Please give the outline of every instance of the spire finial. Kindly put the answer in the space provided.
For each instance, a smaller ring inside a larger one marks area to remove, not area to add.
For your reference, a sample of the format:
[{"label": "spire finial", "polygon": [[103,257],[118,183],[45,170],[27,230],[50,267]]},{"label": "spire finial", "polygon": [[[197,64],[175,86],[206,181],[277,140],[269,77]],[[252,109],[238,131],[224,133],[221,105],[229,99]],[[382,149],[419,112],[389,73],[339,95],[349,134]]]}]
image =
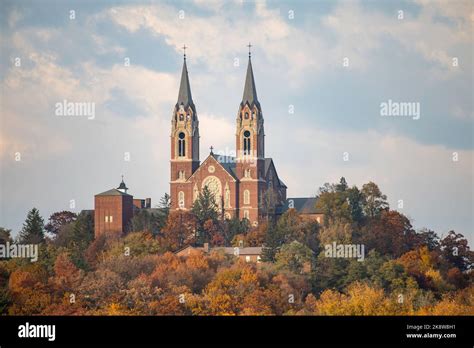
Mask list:
[{"label": "spire finial", "polygon": [[213,154],[213,150],[214,148],[211,144],[210,149],[210,154],[212,155]]},{"label": "spire finial", "polygon": [[184,44],[182,48],[183,50],[184,60],[186,60],[186,48],[187,48],[185,44]]},{"label": "spire finial", "polygon": [[251,58],[251,48],[252,46],[250,42],[249,43],[247,46],[249,50],[249,58]]},{"label": "spire finial", "polygon": [[124,180],[124,175],[123,174],[121,175],[122,181],[123,183]]}]

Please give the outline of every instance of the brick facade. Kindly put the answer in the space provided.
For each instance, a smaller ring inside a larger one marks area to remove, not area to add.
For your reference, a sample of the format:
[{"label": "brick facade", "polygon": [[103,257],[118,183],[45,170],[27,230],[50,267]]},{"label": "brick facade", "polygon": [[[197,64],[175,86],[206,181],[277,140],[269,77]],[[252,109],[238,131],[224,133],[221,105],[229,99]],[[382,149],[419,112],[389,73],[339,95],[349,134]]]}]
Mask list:
[{"label": "brick facade", "polygon": [[270,214],[274,215],[278,208],[286,202],[286,186],[279,178],[274,164],[271,158],[265,158],[265,140],[263,115],[257,96],[251,61],[249,57],[243,97],[237,112],[235,142],[236,140],[236,157],[222,156],[213,153],[212,148],[208,157],[200,165],[199,154],[199,123],[194,103],[192,99],[186,61],[184,61],[178,100],[175,106],[172,117],[171,142],[170,182],[171,210],[191,210],[194,200],[206,185],[213,193],[220,211],[225,218],[237,217],[241,219],[246,218],[255,226]]}]

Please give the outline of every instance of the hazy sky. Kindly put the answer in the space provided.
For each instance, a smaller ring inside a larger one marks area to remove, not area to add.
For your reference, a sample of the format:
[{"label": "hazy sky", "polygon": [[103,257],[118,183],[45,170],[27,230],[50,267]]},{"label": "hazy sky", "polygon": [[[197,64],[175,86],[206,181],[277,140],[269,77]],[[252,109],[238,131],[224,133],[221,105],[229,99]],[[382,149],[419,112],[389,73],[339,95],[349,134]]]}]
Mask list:
[{"label": "hazy sky", "polygon": [[[1,191],[0,226],[18,231],[29,209],[36,206],[46,219],[54,211],[93,209],[93,195],[118,186],[122,173],[132,194],[139,198],[151,197],[154,205],[169,188],[169,140],[171,113],[177,98],[182,61],[182,45],[186,44],[191,87],[200,122],[201,144],[201,161],[207,157],[211,145],[219,152],[233,151],[235,146],[235,118],[242,95],[247,61],[247,43],[252,42],[252,59],[257,89],[265,120],[266,156],[274,159],[279,175],[288,187],[288,197],[313,196],[325,182],[336,182],[343,175],[351,186],[374,181],[389,198],[390,206],[407,215],[416,228],[427,227],[445,235],[451,229],[464,234],[473,242],[474,224],[473,138],[474,130],[473,93],[473,4],[469,1],[258,1],[209,2],[200,0],[151,2],[99,1],[10,1],[0,0],[0,80],[1,88],[0,187]],[[389,101],[419,103],[421,117],[381,117],[380,104]],[[95,118],[55,115],[55,104],[62,101],[95,103]],[[70,200],[75,200],[76,209],[70,209]],[[403,208],[397,209],[398,200],[403,200]],[[131,161],[123,160],[127,151]]]}]

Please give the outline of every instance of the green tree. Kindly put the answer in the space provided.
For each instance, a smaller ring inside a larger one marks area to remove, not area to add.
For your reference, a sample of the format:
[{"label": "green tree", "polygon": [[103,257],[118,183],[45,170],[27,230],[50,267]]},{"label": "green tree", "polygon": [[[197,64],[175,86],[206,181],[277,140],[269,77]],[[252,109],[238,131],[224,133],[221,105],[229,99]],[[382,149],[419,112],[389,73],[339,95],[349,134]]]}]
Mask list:
[{"label": "green tree", "polygon": [[269,226],[262,251],[262,261],[267,262],[275,262],[275,256],[282,244],[284,240],[279,229],[274,226]]},{"label": "green tree", "polygon": [[343,177],[341,177],[339,184],[336,185],[336,192],[344,192],[348,189],[348,185],[345,178]]},{"label": "green tree", "polygon": [[19,235],[19,242],[26,244],[35,244],[44,242],[45,237],[44,234],[45,230],[44,229],[44,219],[40,216],[39,212],[35,207],[28,212],[27,217],[23,225],[23,227]]},{"label": "green tree", "polygon": [[304,272],[306,267],[308,272],[313,262],[313,251],[303,244],[297,241],[292,241],[294,242],[283,244],[282,246],[275,256],[275,264],[277,268],[282,269],[288,270],[294,273],[300,274]]},{"label": "green tree", "polygon": [[218,215],[217,208],[216,199],[212,193],[206,185],[199,194],[197,198],[194,202],[192,208],[192,212],[195,217],[197,221],[196,239],[197,243],[201,243],[208,242],[210,239],[209,231],[206,229],[206,225],[214,225],[217,221]]},{"label": "green tree", "polygon": [[352,188],[348,190],[347,195],[349,203],[350,215],[353,222],[360,224],[363,220],[364,216],[363,211],[363,195],[360,191],[356,186],[353,186]]},{"label": "green tree", "polygon": [[363,208],[365,213],[368,217],[373,218],[379,215],[383,210],[387,210],[389,207],[386,195],[382,194],[378,186],[374,182],[370,182],[363,185],[362,190],[362,194],[364,198],[363,203]]},{"label": "green tree", "polygon": [[441,240],[441,248],[443,257],[449,262],[453,265],[458,268],[462,271],[466,271],[474,268],[474,252],[469,249],[467,238],[466,240],[462,234],[458,234],[451,230],[446,237]]}]

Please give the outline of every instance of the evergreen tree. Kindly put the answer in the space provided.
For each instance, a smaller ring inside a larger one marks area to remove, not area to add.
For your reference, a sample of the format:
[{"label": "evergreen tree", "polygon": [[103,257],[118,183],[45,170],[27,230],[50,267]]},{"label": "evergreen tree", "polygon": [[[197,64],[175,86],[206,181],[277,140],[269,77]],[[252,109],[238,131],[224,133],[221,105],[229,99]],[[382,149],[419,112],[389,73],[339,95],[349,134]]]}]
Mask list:
[{"label": "evergreen tree", "polygon": [[336,185],[336,192],[344,192],[348,189],[348,185],[345,178],[343,177],[341,177],[339,184]]},{"label": "evergreen tree", "polygon": [[270,226],[268,229],[264,245],[262,249],[262,262],[275,262],[275,257],[280,248],[283,243],[283,239],[281,235],[280,230],[274,226]]},{"label": "evergreen tree", "polygon": [[162,210],[165,215],[166,219],[164,220],[166,220],[169,214],[170,209],[171,205],[171,198],[169,194],[167,193],[165,193],[163,197],[162,196],[159,202],[158,208]]},{"label": "evergreen tree", "polygon": [[351,218],[353,222],[359,223],[362,222],[364,216],[363,211],[363,196],[362,194],[356,186],[353,186],[352,188],[348,190],[348,197],[350,209]]},{"label": "evergreen tree", "polygon": [[210,238],[208,231],[206,229],[206,225],[213,225],[217,224],[218,214],[217,209],[217,205],[213,194],[206,185],[193,204],[192,208],[192,212],[195,217],[197,221],[196,242],[199,243],[209,242]]},{"label": "evergreen tree", "polygon": [[28,212],[27,217],[23,225],[23,227],[19,235],[19,242],[26,244],[35,244],[44,242],[44,219],[40,216],[39,212],[35,207]]}]

